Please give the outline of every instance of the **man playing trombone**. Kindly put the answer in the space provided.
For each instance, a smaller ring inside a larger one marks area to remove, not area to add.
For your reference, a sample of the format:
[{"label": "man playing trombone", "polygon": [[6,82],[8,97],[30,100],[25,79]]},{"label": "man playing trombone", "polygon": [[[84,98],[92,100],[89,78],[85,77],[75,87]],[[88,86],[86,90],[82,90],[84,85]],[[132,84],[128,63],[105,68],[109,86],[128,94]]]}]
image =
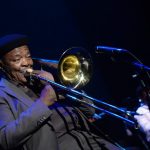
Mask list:
[{"label": "man playing trombone", "polygon": [[[53,81],[54,80],[52,74],[45,71],[33,70],[33,61],[31,57],[28,45],[27,37],[24,35],[14,34],[4,36],[0,40],[0,66],[1,70],[0,93],[0,149],[3,150],[71,150],[116,150],[123,149],[100,137],[90,132],[90,129],[88,125],[87,120],[91,118],[94,113],[94,109],[83,104],[77,104],[66,99],[61,101],[58,94],[51,85],[42,81],[38,79],[30,79],[30,74],[33,73],[37,75]],[[83,99],[89,102],[89,100]]]}]

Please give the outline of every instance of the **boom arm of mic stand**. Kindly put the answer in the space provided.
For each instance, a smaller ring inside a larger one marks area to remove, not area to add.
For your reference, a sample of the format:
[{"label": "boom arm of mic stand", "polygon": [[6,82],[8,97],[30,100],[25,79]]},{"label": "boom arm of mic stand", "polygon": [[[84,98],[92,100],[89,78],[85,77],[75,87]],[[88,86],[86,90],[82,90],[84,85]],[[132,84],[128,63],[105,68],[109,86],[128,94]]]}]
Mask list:
[{"label": "boom arm of mic stand", "polygon": [[[135,67],[137,67],[143,70],[147,73],[148,78],[150,79],[150,75],[148,71],[150,71],[150,67],[146,66],[142,63],[142,61],[139,60],[133,53],[131,53],[130,51],[127,51],[130,56],[132,56],[137,62],[133,62],[131,64],[134,65]],[[138,62],[138,63],[137,63]]]}]

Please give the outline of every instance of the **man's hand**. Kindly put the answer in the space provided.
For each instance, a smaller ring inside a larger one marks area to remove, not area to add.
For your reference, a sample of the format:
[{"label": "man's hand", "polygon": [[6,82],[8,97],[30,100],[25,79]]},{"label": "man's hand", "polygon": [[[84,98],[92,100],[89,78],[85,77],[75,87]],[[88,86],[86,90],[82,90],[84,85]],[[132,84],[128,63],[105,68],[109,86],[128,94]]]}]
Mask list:
[{"label": "man's hand", "polygon": [[40,100],[44,102],[47,106],[51,106],[52,105],[57,101],[57,97],[55,92],[51,85],[46,85],[42,91],[40,96]]},{"label": "man's hand", "polygon": [[[44,89],[42,91],[40,96],[40,100],[44,102],[47,106],[51,106],[52,105],[57,101],[57,97],[55,92],[53,88],[48,82],[40,80],[40,82],[44,85],[45,85]],[[54,81],[54,79],[51,73],[45,71],[35,70],[31,73],[33,73],[41,77],[43,77],[49,80]]]}]

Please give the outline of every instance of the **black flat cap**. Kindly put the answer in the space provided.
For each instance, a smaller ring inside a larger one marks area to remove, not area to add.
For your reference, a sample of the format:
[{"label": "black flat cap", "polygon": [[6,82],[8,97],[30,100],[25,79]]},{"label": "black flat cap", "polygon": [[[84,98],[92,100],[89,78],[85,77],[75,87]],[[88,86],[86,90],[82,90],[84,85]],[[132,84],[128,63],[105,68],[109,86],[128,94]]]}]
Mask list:
[{"label": "black flat cap", "polygon": [[29,44],[28,43],[28,39],[26,35],[18,34],[10,34],[5,36],[1,38],[0,39],[0,58],[1,58],[8,52],[14,49],[15,48],[25,45]]}]

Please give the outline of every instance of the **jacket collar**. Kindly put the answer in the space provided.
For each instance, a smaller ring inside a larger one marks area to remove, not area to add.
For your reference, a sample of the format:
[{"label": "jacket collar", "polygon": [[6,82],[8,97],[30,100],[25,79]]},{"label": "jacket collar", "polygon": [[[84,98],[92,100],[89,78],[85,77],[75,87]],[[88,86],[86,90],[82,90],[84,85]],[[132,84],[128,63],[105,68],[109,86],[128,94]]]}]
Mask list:
[{"label": "jacket collar", "polygon": [[26,94],[18,87],[7,80],[3,78],[1,78],[0,83],[0,89],[2,90],[8,94],[12,96],[17,98],[17,99],[23,103],[28,106],[31,106],[32,105],[34,101]]}]

